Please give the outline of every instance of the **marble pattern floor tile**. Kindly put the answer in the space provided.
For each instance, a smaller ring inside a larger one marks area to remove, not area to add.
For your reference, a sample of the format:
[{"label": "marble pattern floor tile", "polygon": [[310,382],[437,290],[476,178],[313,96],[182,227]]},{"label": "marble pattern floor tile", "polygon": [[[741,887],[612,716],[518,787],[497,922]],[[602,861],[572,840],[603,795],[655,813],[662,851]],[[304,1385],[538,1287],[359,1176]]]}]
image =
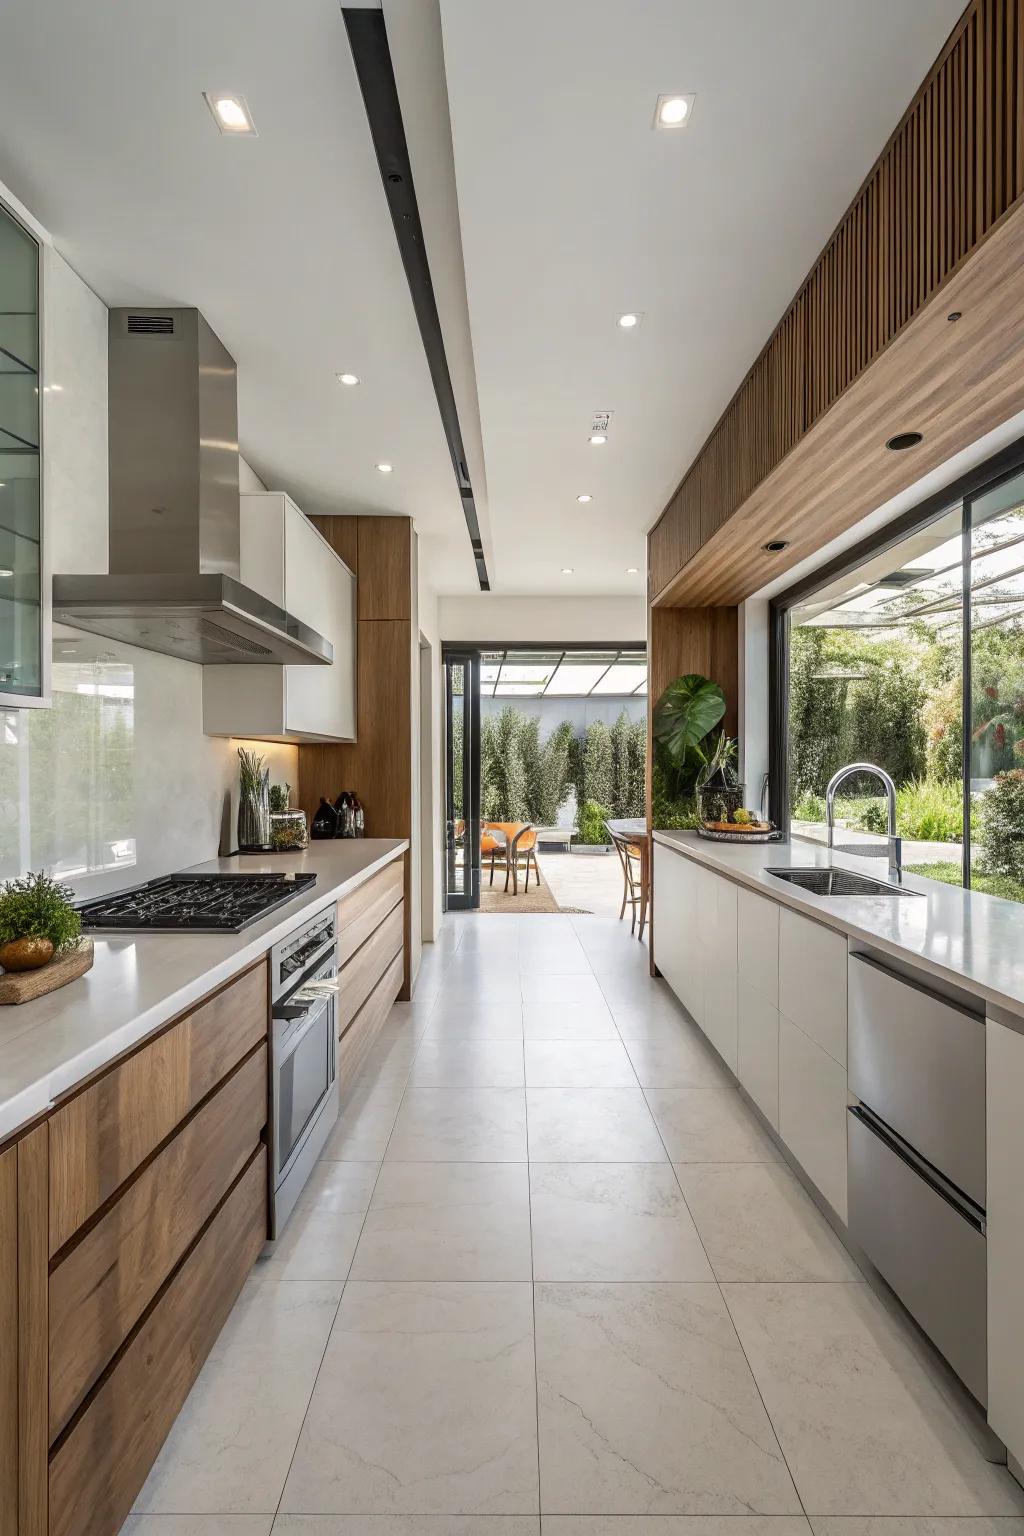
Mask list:
[{"label": "marble pattern floor tile", "polygon": [[[670,1515],[620,1516],[564,1516],[544,1515],[542,1536],[811,1536],[811,1528],[803,1515],[776,1516],[674,1516]],[[979,1536],[994,1536],[994,1533],[979,1533]]]},{"label": "marble pattern floor tile", "polygon": [[299,1197],[298,1206],[314,1206],[319,1209],[344,1214],[361,1214],[367,1210],[380,1167],[380,1160],[330,1160],[322,1157],[313,1170]]},{"label": "marble pattern floor tile", "polygon": [[727,1070],[719,1057],[696,1032],[681,1026],[672,1034],[662,1038],[654,1037],[626,1041],[626,1049],[640,1085],[645,1088],[696,1088],[733,1086]]},{"label": "marble pattern floor tile", "polygon": [[862,1512],[877,1515],[1024,1515],[1024,1492],[1005,1469],[987,1462],[965,1422],[963,1406],[928,1373],[911,1347],[903,1326],[864,1283],[820,1284],[725,1283],[722,1291],[809,1516]]},{"label": "marble pattern floor tile", "polygon": [[387,1284],[351,1281],[346,1289],[284,1491],[280,1509],[288,1513],[534,1514],[538,1509],[536,1412],[531,1287],[513,1284]]},{"label": "marble pattern floor tile", "polygon": [[[481,996],[476,1000],[450,1003],[443,999],[431,1014],[421,1039],[424,1043],[446,1039],[512,1041],[521,1040],[523,1035],[522,1006],[518,1000],[510,1003],[501,1001],[495,996],[488,996],[488,983],[482,986]],[[498,991],[493,982],[489,984],[492,992]]]},{"label": "marble pattern floor tile", "polygon": [[602,1040],[619,1041],[619,1035],[607,1006],[603,1003],[548,1003],[527,1001],[523,1006],[523,1033],[526,1041],[579,1041]]},{"label": "marble pattern floor tile", "polygon": [[309,1203],[299,1203],[296,1207],[272,1250],[259,1257],[252,1273],[259,1280],[345,1283],[365,1217],[365,1212],[340,1212]]},{"label": "marble pattern floor tile", "polygon": [[697,1231],[670,1166],[656,1163],[537,1163],[529,1171],[534,1253],[534,1277],[539,1281],[709,1281],[714,1278]]},{"label": "marble pattern floor tile", "polygon": [[1024,1517],[870,1517],[813,1516],[810,1521],[813,1536],[1024,1536]]},{"label": "marble pattern floor tile", "polygon": [[253,1515],[222,1514],[196,1515],[130,1515],[121,1527],[120,1536],[270,1536],[273,1514]]},{"label": "marble pattern floor tile", "polygon": [[672,1161],[676,1163],[709,1162],[779,1161],[781,1155],[772,1140],[762,1129],[735,1088],[668,1089],[646,1089],[646,1098]]},{"label": "marble pattern floor tile", "polygon": [[326,1161],[379,1161],[383,1159],[398,1113],[404,1090],[399,1088],[365,1099],[342,1104],[338,1121],[332,1130],[322,1153],[322,1159]]},{"label": "marble pattern floor tile", "polygon": [[400,1281],[531,1281],[530,1183],[526,1163],[393,1163],[384,1165],[362,1232],[351,1273],[353,1280]]},{"label": "marble pattern floor tile", "polygon": [[274,1525],[274,1536],[540,1536],[540,1522],[538,1516],[385,1515],[295,1515],[279,1514]]},{"label": "marble pattern floor tile", "polygon": [[410,1083],[417,1086],[462,1087],[524,1087],[523,1043],[517,1039],[507,1041],[447,1038],[426,1040],[421,1044],[410,1074]]},{"label": "marble pattern floor tile", "polygon": [[323,1283],[280,1283],[252,1279],[245,1288],[207,1360],[136,1501],[135,1513],[272,1513],[276,1510],[342,1294],[342,1285]]},{"label": "marble pattern floor tile", "polygon": [[789,1168],[782,1163],[702,1164],[677,1164],[679,1182],[718,1281],[838,1281],[862,1279],[857,1266]]},{"label": "marble pattern floor tile", "polygon": [[637,1079],[625,1049],[620,1041],[544,1041],[528,1040],[525,1045],[526,1082],[528,1087],[566,1087],[595,1088],[638,1087]]},{"label": "marble pattern floor tile", "polygon": [[536,1286],[537,1357],[541,1456],[541,1509],[546,1514],[598,1509],[608,1514],[799,1514],[800,1502],[717,1285],[713,1284],[627,1285],[543,1284]]},{"label": "marble pattern floor tile", "polygon": [[387,1161],[410,1162],[435,1161],[523,1161],[527,1157],[525,1092],[519,1088],[449,1088],[411,1087],[406,1092],[387,1151]]},{"label": "marble pattern floor tile", "polygon": [[590,971],[585,974],[546,974],[527,973],[522,976],[522,993],[524,1004],[561,1002],[603,1004],[605,999],[599,983]]},{"label": "marble pattern floor tile", "polygon": [[666,1150],[640,1088],[573,1089],[569,1088],[538,1088],[526,1090],[530,1161],[547,1162],[667,1162]]}]

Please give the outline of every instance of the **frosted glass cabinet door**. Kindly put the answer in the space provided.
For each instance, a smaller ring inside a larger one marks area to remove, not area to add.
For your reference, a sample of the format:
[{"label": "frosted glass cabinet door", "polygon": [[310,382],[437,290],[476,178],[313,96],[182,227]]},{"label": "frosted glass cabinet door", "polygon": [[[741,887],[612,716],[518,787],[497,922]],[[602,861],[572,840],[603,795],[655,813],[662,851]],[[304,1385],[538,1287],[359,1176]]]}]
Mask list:
[{"label": "frosted glass cabinet door", "polygon": [[39,250],[37,242],[0,203],[0,704],[42,704],[48,676],[44,663],[41,538],[40,447]]}]

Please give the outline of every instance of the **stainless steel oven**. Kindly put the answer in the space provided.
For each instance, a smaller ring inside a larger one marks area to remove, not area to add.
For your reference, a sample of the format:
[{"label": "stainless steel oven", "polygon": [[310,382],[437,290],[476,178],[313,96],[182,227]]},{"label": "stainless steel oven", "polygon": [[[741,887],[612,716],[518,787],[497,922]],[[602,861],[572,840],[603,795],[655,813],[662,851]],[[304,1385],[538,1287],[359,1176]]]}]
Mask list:
[{"label": "stainless steel oven", "polygon": [[336,920],[334,907],[307,922],[301,930],[275,945],[271,953],[272,1025],[272,1138],[271,1241],[280,1235],[338,1116],[336,1001]]}]

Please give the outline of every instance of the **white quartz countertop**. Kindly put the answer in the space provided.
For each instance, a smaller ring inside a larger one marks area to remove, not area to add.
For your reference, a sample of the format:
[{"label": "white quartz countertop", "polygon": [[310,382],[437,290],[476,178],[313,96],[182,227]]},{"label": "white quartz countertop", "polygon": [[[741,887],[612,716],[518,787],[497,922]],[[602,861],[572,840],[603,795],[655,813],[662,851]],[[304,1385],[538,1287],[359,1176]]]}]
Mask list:
[{"label": "white quartz countertop", "polygon": [[654,831],[654,841],[692,859],[758,893],[921,968],[1015,1014],[1024,1016],[1024,905],[905,874],[903,896],[820,897],[772,875],[771,870],[795,867],[838,867],[888,882],[885,860],[863,860],[831,852],[810,841],[744,845],[713,842],[699,837],[695,832]]},{"label": "white quartz countertop", "polygon": [[263,873],[317,873],[317,883],[293,900],[237,934],[173,932],[95,934],[95,964],[85,976],[41,998],[15,1006],[0,1007],[0,1141],[48,1109],[57,1098],[252,963],[306,919],[356,887],[409,847],[405,840],[367,839],[315,842],[299,853],[220,858],[195,866],[192,872]]}]

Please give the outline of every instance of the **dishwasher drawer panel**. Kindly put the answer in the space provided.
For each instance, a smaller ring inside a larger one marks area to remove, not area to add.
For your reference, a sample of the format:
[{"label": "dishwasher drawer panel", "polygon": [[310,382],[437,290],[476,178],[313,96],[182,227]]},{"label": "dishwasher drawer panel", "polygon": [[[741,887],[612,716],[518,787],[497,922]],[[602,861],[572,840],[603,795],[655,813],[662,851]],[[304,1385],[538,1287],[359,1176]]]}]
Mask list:
[{"label": "dishwasher drawer panel", "polygon": [[984,1234],[853,1111],[848,1116],[849,1146],[849,1232],[970,1391],[984,1405],[987,1398],[987,1247]]},{"label": "dishwasher drawer panel", "polygon": [[867,956],[851,954],[849,966],[849,1089],[857,1098],[982,1208],[986,1206],[985,1021],[890,972]]}]

